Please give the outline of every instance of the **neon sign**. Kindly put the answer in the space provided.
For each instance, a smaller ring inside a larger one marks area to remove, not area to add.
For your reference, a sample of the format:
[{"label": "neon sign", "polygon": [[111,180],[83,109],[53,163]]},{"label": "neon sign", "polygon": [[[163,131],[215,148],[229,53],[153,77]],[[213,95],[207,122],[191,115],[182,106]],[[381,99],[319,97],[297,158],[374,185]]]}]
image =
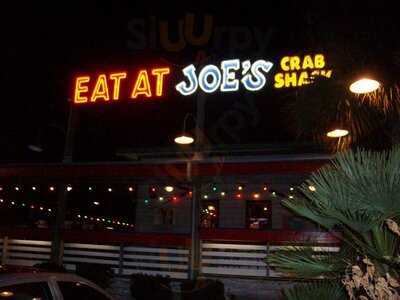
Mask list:
[{"label": "neon sign", "polygon": [[[263,89],[268,83],[268,75],[274,66],[272,62],[262,59],[251,62],[250,60],[229,59],[221,61],[219,65],[211,64],[198,68],[193,64],[184,67],[181,72],[183,79],[174,85],[176,92],[184,96],[188,96],[200,91],[209,94],[218,92],[227,93],[242,90],[253,92]],[[170,67],[159,67],[161,68],[144,69],[130,73],[124,72],[104,73],[93,76],[88,75],[75,77],[74,103],[79,104],[117,101],[121,98],[138,99],[162,98],[166,91],[165,86],[171,72]],[[330,78],[333,70],[326,68],[326,61],[323,53],[314,55],[296,56],[284,56],[280,61],[278,71],[270,77],[274,79],[273,86],[279,88],[299,87],[312,83],[315,76],[322,76]]]},{"label": "neon sign", "polygon": [[323,76],[327,78],[330,78],[332,74],[332,70],[328,70],[324,69],[326,65],[325,58],[323,54],[317,54],[313,56],[311,55],[305,55],[304,57],[294,56],[286,56],[281,59],[280,66],[283,72],[276,73],[274,77],[274,87],[277,88],[300,87],[300,86],[312,83],[314,76]]},{"label": "neon sign", "polygon": [[[246,60],[241,63],[239,59],[234,59],[230,60],[226,60],[221,62],[220,68],[215,65],[210,64],[203,67],[197,77],[196,72],[196,67],[192,64],[186,67],[182,71],[188,82],[182,81],[175,86],[176,90],[181,94],[185,96],[195,93],[199,88],[206,93],[212,93],[219,89],[222,92],[231,92],[239,90],[240,82],[247,91],[256,91],[260,90],[265,86],[266,82],[265,74],[269,72],[273,66],[273,63],[265,60],[258,60],[253,63],[250,62],[250,60]],[[240,80],[236,77],[236,73],[241,73],[242,77]],[[242,68],[241,72],[237,72]]]},{"label": "neon sign", "polygon": [[[81,104],[91,102],[91,103],[102,100],[107,102],[111,100],[115,101],[120,99],[121,92],[121,86],[126,83],[128,76],[127,72],[117,72],[119,73],[100,74],[95,78],[88,76],[80,76],[75,79],[74,103]],[[132,99],[140,98],[161,97],[164,93],[164,80],[167,75],[170,74],[170,70],[167,66],[163,68],[153,68],[150,73],[146,70],[140,70],[134,80],[129,96]],[[152,86],[149,77],[156,83]]]}]

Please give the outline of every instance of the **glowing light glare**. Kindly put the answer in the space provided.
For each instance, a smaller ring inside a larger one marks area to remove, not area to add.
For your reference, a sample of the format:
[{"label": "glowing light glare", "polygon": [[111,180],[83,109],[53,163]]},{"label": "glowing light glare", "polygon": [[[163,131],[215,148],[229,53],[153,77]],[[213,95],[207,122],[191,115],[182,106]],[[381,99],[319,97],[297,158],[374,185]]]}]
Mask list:
[{"label": "glowing light glare", "polygon": [[221,196],[225,197],[224,196],[227,194],[225,192],[221,192]]},{"label": "glowing light glare", "polygon": [[293,195],[289,195],[289,199],[293,199],[295,197]]},{"label": "glowing light glare", "polygon": [[36,191],[36,187],[34,186],[32,186],[32,190],[35,191]]},{"label": "glowing light glare", "polygon": [[52,186],[50,187],[49,188],[50,191],[54,191],[56,189]]},{"label": "glowing light glare", "polygon": [[159,197],[159,201],[163,201],[164,199],[164,197]]},{"label": "glowing light glare", "polygon": [[263,190],[266,191],[268,190],[268,187],[265,185],[264,184]]},{"label": "glowing light glare", "polygon": [[130,193],[131,192],[133,191],[133,187],[129,187],[128,189]]},{"label": "glowing light glare", "polygon": [[92,187],[88,187],[88,190],[91,191],[92,191]]},{"label": "glowing light glare", "polygon": [[258,193],[254,193],[253,196],[254,199],[259,199],[260,198],[260,194]]},{"label": "glowing light glare", "polygon": [[19,187],[15,187],[15,189],[14,187],[15,191],[19,191],[20,190]]},{"label": "glowing light glare", "polygon": [[4,298],[13,297],[14,295],[15,294],[11,291],[1,291],[0,293],[0,297]]},{"label": "glowing light glare", "polygon": [[172,186],[165,186],[165,188],[164,188],[166,192],[173,192],[174,191],[174,187]]},{"label": "glowing light glare", "polygon": [[72,191],[72,187],[70,186],[68,186],[67,189],[68,192]]},{"label": "glowing light glare", "polygon": [[315,192],[316,190],[315,186],[311,185],[309,185],[308,188],[310,191]]},{"label": "glowing light glare", "polygon": [[264,207],[263,210],[266,211],[269,209],[266,207]]},{"label": "glowing light glare", "polygon": [[179,136],[174,139],[175,143],[179,144],[184,145],[192,144],[194,141],[194,139],[192,137],[184,135],[180,135],[182,136]]},{"label": "glowing light glare", "polygon": [[240,191],[243,190],[243,186],[240,185],[236,188]]},{"label": "glowing light glare", "polygon": [[204,199],[208,199],[208,195],[204,195],[203,197]]},{"label": "glowing light glare", "polygon": [[215,207],[211,205],[210,205],[206,208],[210,211],[214,211],[215,209]]},{"label": "glowing light glare", "polygon": [[333,138],[339,138],[345,136],[349,134],[349,131],[345,129],[335,129],[333,130],[328,132],[327,135],[328,137]]},{"label": "glowing light glare", "polygon": [[356,94],[363,94],[372,92],[376,90],[380,87],[380,83],[377,81],[372,79],[366,78],[362,78],[352,83],[349,88],[351,92],[355,93]]},{"label": "glowing light glare", "polygon": [[97,206],[101,204],[97,201],[94,201],[93,204]]},{"label": "glowing light glare", "polygon": [[112,188],[108,188],[108,192],[112,192]]}]

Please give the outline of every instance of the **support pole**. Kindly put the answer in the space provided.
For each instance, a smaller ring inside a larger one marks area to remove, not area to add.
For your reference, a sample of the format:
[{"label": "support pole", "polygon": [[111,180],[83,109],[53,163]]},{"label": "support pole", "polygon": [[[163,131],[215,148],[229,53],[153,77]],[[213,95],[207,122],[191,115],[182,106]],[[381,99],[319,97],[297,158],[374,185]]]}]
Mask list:
[{"label": "support pole", "polygon": [[[64,229],[66,208],[67,190],[67,186],[65,182],[63,182],[57,185],[57,204],[55,226],[54,224],[52,235],[51,258],[51,262],[57,265],[61,266],[63,259],[63,247],[64,242],[62,237],[62,233]],[[72,162],[74,146],[75,130],[77,126],[78,121],[77,117],[77,113],[71,103],[69,111],[68,121],[65,139],[64,152],[63,159],[62,161],[64,164]]]}]

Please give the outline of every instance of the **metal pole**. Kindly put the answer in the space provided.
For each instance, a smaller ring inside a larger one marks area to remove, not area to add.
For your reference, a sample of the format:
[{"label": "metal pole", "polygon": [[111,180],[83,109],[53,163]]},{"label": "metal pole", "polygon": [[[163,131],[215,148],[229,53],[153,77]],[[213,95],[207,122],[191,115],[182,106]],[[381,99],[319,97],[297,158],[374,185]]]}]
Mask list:
[{"label": "metal pole", "polygon": [[196,112],[195,145],[195,152],[192,160],[188,160],[187,165],[187,178],[189,182],[192,182],[193,192],[192,190],[191,213],[191,240],[190,263],[190,273],[189,275],[190,279],[195,280],[198,276],[200,272],[201,243],[200,240],[200,212],[201,190],[201,184],[198,177],[192,178],[193,163],[198,163],[202,158],[202,148],[204,144],[204,135],[203,131],[204,127],[205,107],[206,95],[202,93],[197,95]]},{"label": "metal pole", "polygon": [[[57,192],[58,196],[57,200],[56,217],[55,223],[52,235],[52,242],[51,261],[55,264],[61,266],[62,264],[63,250],[63,246],[62,231],[64,230],[65,216],[66,210],[67,186],[65,182],[61,182],[57,187]],[[72,161],[73,155],[75,131],[78,121],[76,112],[72,104],[70,106],[64,148],[63,163],[71,163]]]}]

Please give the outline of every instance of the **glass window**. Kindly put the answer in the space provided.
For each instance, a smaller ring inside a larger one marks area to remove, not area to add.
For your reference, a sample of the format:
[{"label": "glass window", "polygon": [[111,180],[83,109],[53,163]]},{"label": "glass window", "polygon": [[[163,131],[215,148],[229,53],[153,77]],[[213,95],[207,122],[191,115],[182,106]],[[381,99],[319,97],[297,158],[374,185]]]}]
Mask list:
[{"label": "glass window", "polygon": [[49,300],[53,299],[50,289],[47,282],[36,282],[32,283],[27,283],[12,285],[4,287],[0,287],[0,299],[15,300],[33,300],[31,299],[40,300]]},{"label": "glass window", "polygon": [[58,284],[64,300],[78,300],[76,299],[83,300],[112,300],[104,294],[89,286],[85,284],[77,282],[65,282],[59,281]]},{"label": "glass window", "polygon": [[208,201],[202,201],[201,205],[200,224],[201,228],[217,228],[218,226],[219,212],[219,208],[218,201],[212,200]]},{"label": "glass window", "polygon": [[266,201],[247,201],[247,227],[250,229],[267,229],[271,228],[271,207],[270,202]]}]

